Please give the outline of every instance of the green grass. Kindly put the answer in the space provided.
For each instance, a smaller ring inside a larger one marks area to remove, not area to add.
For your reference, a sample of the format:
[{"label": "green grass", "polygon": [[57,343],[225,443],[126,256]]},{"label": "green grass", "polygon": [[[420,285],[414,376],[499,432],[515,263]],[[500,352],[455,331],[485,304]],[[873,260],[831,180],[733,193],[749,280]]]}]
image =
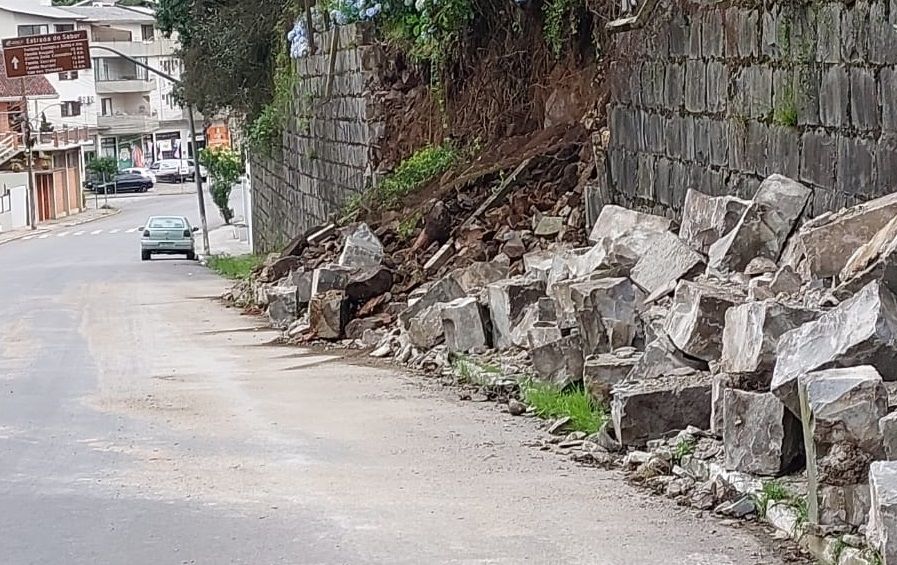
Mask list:
[{"label": "green grass", "polygon": [[461,354],[452,354],[450,357],[450,364],[462,383],[466,383],[482,385],[488,385],[493,378],[501,374],[501,369],[491,364],[477,361],[467,355]]},{"label": "green grass", "polygon": [[682,439],[677,442],[674,450],[673,457],[677,464],[681,463],[682,458],[695,452],[696,442],[693,440]]},{"label": "green grass", "polygon": [[238,256],[215,255],[208,257],[208,267],[225,278],[234,279],[244,279],[248,277],[253,268],[260,264],[264,261],[264,256],[247,254]]},{"label": "green grass", "polygon": [[756,496],[755,501],[758,515],[765,516],[767,510],[771,502],[780,502],[789,506],[795,509],[797,513],[797,521],[796,526],[799,527],[807,522],[807,503],[805,498],[801,498],[790,491],[782,484],[775,480],[771,480],[763,483],[760,493]]},{"label": "green grass", "polygon": [[421,217],[421,212],[415,212],[400,222],[397,228],[397,235],[403,240],[409,239],[413,234]]},{"label": "green grass", "polygon": [[444,172],[455,163],[460,153],[450,142],[434,146],[428,146],[418,151],[403,161],[388,175],[384,178],[377,188],[375,196],[377,203],[387,207],[395,206],[407,195],[419,188],[432,179]]},{"label": "green grass", "polygon": [[595,405],[588,393],[581,387],[562,390],[549,384],[534,382],[521,384],[521,389],[525,402],[533,407],[538,416],[544,418],[555,418],[570,417],[570,427],[577,431],[582,431],[589,434],[597,432],[606,419],[606,412],[603,406]]}]

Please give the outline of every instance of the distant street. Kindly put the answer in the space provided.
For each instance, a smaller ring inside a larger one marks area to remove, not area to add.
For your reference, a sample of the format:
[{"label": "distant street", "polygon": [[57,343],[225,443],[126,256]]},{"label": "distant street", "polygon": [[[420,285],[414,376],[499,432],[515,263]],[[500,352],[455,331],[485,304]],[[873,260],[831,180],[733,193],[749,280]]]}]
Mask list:
[{"label": "distant street", "polygon": [[[547,563],[737,565],[781,563],[778,557],[743,528],[730,526],[631,489],[614,473],[589,469],[525,445],[539,436],[532,422],[504,414],[494,404],[461,403],[452,391],[426,389],[396,370],[349,364],[335,356],[266,344],[276,336],[255,319],[227,309],[214,299],[227,285],[198,264],[178,257],[140,261],[137,229],[151,214],[185,214],[198,226],[195,195],[150,195],[110,198],[122,212],[110,218],[0,246],[0,543],[2,564],[170,564]],[[222,224],[209,200],[210,224]]]}]

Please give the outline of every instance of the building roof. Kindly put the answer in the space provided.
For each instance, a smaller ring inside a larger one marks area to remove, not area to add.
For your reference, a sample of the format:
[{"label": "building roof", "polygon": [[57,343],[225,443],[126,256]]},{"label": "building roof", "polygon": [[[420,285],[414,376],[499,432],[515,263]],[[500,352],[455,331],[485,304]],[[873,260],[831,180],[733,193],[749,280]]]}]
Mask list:
[{"label": "building roof", "polygon": [[34,0],[0,0],[0,10],[16,13],[43,17],[52,19],[71,20],[79,20],[83,17],[71,12],[51,6],[45,6]]},{"label": "building roof", "polygon": [[[155,18],[151,15],[142,13],[116,6],[71,6],[64,9],[84,21],[100,23],[151,23],[155,22]],[[2,2],[6,0],[0,0]]]},{"label": "building roof", "polygon": [[[45,98],[58,96],[57,92],[45,76],[34,76],[25,78],[25,93],[27,97],[38,97]],[[0,100],[19,100],[22,96],[22,79],[18,78],[8,78],[6,71],[5,64],[0,64]]]}]

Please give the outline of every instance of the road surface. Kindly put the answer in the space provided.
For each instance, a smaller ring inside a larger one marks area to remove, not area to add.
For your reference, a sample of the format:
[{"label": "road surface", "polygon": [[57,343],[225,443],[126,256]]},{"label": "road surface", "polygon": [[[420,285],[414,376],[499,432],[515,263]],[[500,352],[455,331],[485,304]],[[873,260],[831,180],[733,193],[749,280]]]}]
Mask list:
[{"label": "road surface", "polygon": [[548,563],[738,565],[779,563],[778,558],[751,534],[632,490],[611,473],[587,469],[522,444],[539,436],[530,421],[509,417],[492,404],[460,403],[450,391],[434,392],[396,371],[349,365],[337,357],[266,344],[274,337],[254,319],[224,308],[213,299],[226,285],[199,265],[177,258],[140,262],[135,229],[152,213],[185,213],[195,221],[195,196],[149,196],[115,199],[123,213],[69,231],[0,246],[0,541],[3,564],[168,563],[323,564]]}]

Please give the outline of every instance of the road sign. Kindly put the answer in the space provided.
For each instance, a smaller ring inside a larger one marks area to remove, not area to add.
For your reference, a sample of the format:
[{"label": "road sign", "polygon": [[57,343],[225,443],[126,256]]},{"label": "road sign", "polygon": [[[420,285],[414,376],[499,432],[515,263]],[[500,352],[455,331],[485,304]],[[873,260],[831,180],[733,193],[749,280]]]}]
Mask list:
[{"label": "road sign", "polygon": [[7,76],[11,78],[58,73],[91,68],[91,61],[87,30],[79,30],[70,32],[2,39],[3,53]]}]

